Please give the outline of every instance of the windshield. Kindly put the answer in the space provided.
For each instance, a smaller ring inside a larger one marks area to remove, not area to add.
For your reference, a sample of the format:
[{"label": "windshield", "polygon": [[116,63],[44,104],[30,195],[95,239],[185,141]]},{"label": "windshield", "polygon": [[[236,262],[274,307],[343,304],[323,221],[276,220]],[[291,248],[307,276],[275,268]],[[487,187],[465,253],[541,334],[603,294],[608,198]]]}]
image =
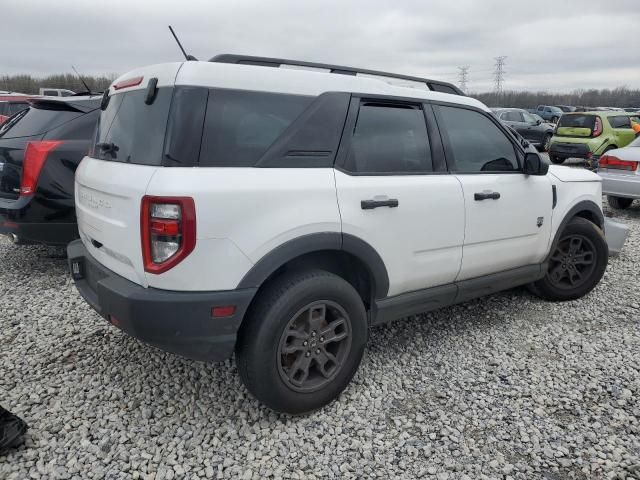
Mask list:
[{"label": "windshield", "polygon": [[0,138],[11,138],[26,137],[45,133],[56,127],[66,123],[83,114],[82,112],[53,109],[39,108],[32,106],[16,114],[0,127]]}]

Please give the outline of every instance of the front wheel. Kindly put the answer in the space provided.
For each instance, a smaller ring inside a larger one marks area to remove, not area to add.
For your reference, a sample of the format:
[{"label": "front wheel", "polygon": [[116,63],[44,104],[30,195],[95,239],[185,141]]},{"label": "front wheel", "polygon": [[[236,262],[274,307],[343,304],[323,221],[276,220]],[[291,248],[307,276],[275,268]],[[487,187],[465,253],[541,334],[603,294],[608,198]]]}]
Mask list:
[{"label": "front wheel", "polygon": [[608,262],[608,248],[604,234],[600,228],[588,220],[577,217],[569,222],[562,232],[553,252],[548,260],[548,269],[545,277],[533,284],[533,291],[546,300],[560,301],[572,300],[582,297],[592,290],[599,282],[603,275]]},{"label": "front wheel", "polygon": [[251,394],[273,410],[291,414],[300,414],[320,408],[335,399],[347,386],[360,364],[367,341],[368,331],[365,308],[357,291],[342,278],[325,271],[308,271],[283,275],[265,287],[251,307],[240,332],[236,349],[236,359],[240,377]]},{"label": "front wheel", "polygon": [[625,209],[632,205],[633,199],[629,198],[607,195],[607,201],[610,207],[614,209]]}]

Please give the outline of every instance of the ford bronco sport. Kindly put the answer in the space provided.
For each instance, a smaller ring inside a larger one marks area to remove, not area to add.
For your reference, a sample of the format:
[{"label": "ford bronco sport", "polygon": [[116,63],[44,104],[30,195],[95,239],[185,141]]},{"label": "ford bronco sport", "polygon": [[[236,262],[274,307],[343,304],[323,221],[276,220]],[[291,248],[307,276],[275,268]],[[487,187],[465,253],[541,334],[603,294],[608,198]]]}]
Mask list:
[{"label": "ford bronco sport", "polygon": [[[605,272],[608,251],[603,232],[600,177],[589,171],[546,165],[536,153],[526,151],[482,103],[462,95],[454,86],[437,81],[338,66],[275,59],[224,55],[207,62],[190,61],[144,67],[118,78],[105,94],[93,149],[77,169],[75,194],[80,239],[68,245],[69,266],[79,292],[96,311],[118,328],[161,349],[203,361],[222,361],[235,353],[239,375],[250,392],[266,405],[281,412],[300,413],[316,409],[335,399],[350,381],[361,361],[371,325],[449,305],[526,283],[541,297],[551,300],[577,299],[592,290]],[[280,68],[287,63],[300,68]]]}]

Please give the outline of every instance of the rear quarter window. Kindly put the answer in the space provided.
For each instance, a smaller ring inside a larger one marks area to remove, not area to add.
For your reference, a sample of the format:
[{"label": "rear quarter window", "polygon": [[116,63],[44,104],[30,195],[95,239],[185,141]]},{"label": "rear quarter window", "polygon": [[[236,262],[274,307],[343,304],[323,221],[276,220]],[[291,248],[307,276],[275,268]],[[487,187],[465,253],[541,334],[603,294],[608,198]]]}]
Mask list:
[{"label": "rear quarter window", "polygon": [[629,129],[631,128],[631,124],[630,117],[628,116],[612,116],[607,119],[609,123],[612,128],[625,128]]},{"label": "rear quarter window", "polygon": [[208,103],[199,162],[200,166],[217,167],[253,167],[261,157],[287,128],[310,104],[316,97],[249,91],[213,89],[209,92]]}]

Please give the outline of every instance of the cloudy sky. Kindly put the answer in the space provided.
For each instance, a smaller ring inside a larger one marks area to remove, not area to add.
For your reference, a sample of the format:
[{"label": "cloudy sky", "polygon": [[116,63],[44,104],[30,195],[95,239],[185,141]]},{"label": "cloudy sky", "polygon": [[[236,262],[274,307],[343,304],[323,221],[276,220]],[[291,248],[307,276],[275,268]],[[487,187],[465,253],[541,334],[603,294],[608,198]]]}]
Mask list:
[{"label": "cloudy sky", "polygon": [[188,52],[203,60],[219,53],[239,53],[300,59],[385,70],[458,82],[458,66],[469,65],[468,89],[473,92],[492,90],[495,57],[505,55],[506,89],[549,90],[569,91],[577,88],[597,88],[623,86],[640,89],[640,0],[401,0],[389,1],[367,0],[74,0],[0,0],[0,39],[0,74],[30,73],[37,76],[68,71],[72,63],[82,72],[89,74],[123,73],[137,66],[182,59],[167,27],[168,23],[174,26]]}]

